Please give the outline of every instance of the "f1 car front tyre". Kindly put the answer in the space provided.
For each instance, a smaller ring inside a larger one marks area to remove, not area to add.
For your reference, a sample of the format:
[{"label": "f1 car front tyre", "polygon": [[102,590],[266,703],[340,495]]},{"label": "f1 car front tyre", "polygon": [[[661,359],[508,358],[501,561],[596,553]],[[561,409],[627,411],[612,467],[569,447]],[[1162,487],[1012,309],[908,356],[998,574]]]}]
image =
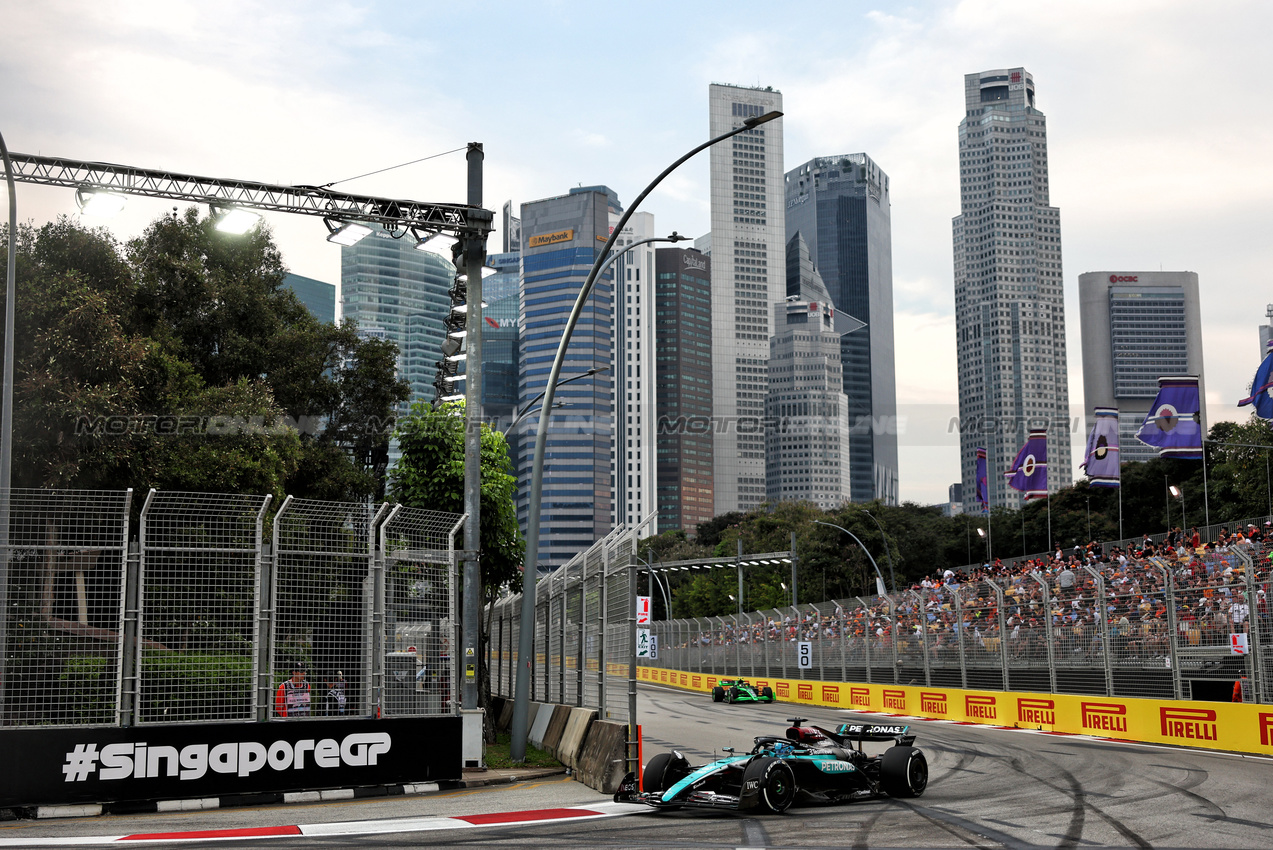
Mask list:
[{"label": "f1 car front tyre", "polygon": [[913,747],[901,746],[894,746],[884,752],[881,763],[881,787],[889,796],[897,798],[909,798],[918,797],[923,794],[928,782],[928,768],[926,758],[921,750]]},{"label": "f1 car front tyre", "polygon": [[761,697],[766,700],[770,702],[774,702],[774,695],[773,691],[771,687],[766,686],[762,689],[761,693]]},{"label": "f1 car front tyre", "polygon": [[642,779],[642,787],[645,792],[651,792],[660,793],[665,791],[686,775],[688,764],[685,758],[675,753],[661,753],[652,757],[645,767]]},{"label": "f1 car front tyre", "polygon": [[738,692],[736,688],[731,687],[725,691],[725,702],[731,704],[737,700]]},{"label": "f1 car front tyre", "polygon": [[757,758],[750,763],[744,771],[743,786],[745,796],[751,788],[755,788],[757,807],[763,811],[774,813],[781,813],[791,806],[796,796],[796,785],[794,773],[791,768],[785,761],[775,758]]},{"label": "f1 car front tyre", "polygon": [[715,686],[712,691],[712,698],[714,702],[723,702],[725,695],[724,688],[720,686]]}]

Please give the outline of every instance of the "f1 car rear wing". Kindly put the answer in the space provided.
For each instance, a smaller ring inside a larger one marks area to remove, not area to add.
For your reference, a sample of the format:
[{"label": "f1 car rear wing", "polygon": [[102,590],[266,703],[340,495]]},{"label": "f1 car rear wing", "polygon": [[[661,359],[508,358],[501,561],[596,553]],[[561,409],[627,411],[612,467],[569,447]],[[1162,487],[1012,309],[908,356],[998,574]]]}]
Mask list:
[{"label": "f1 car rear wing", "polygon": [[915,736],[909,733],[909,726],[901,725],[842,724],[835,729],[836,736],[845,741],[855,741],[859,743],[866,741],[887,741],[896,739],[899,745],[908,746],[914,741]]}]

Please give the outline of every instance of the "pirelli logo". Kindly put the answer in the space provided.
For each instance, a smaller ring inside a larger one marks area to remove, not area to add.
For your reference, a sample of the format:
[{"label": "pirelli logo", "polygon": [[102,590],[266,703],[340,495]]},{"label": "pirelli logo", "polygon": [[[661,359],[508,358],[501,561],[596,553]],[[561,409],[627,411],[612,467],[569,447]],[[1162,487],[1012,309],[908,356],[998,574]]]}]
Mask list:
[{"label": "pirelli logo", "polygon": [[1127,721],[1127,706],[1123,704],[1081,702],[1081,721],[1083,728],[1096,731],[1109,732],[1126,732],[1128,728]]},{"label": "pirelli logo", "polygon": [[686,685],[688,680],[687,674],[682,673],[680,676],[680,685]]},{"label": "pirelli logo", "polygon": [[920,708],[921,712],[946,716],[948,713],[948,698],[945,693],[935,692],[921,692],[920,695],[921,704]]},{"label": "pirelli logo", "polygon": [[702,677],[698,675],[692,676],[692,687],[697,689],[702,687]]},{"label": "pirelli logo", "polygon": [[997,720],[997,708],[996,697],[990,696],[983,696],[965,695],[965,713],[966,717],[985,720]]},{"label": "pirelli logo", "polygon": [[804,700],[813,700],[813,688],[812,684],[799,683],[798,686],[798,692],[797,699]]},{"label": "pirelli logo", "polygon": [[890,709],[906,710],[906,696],[905,691],[897,690],[884,689],[882,694],[884,708]]},{"label": "pirelli logo", "polygon": [[1018,722],[1027,724],[1044,725],[1055,725],[1055,701],[1042,699],[1018,698]]},{"label": "pirelli logo", "polygon": [[661,673],[661,681],[666,682],[668,681],[668,672],[664,669]]},{"label": "pirelli logo", "polygon": [[573,228],[559,231],[531,236],[528,242],[528,246],[532,248],[561,243],[571,241],[574,237],[574,233]]},{"label": "pirelli logo", "polygon": [[1273,746],[1273,713],[1260,713],[1258,717],[1260,732],[1261,745],[1266,747]]},{"label": "pirelli logo", "polygon": [[1161,734],[1165,737],[1187,740],[1214,741],[1218,740],[1217,714],[1216,710],[1160,707]]},{"label": "pirelli logo", "polygon": [[710,676],[706,678],[706,687],[711,688],[715,687],[718,683],[718,679],[714,676]]},{"label": "pirelli logo", "polygon": [[789,697],[790,691],[789,683],[783,682],[779,682],[776,687],[777,697],[785,699]]},{"label": "pirelli logo", "polygon": [[755,684],[757,690],[760,691],[769,686],[768,681],[762,680],[758,680]]},{"label": "pirelli logo", "polygon": [[823,685],[821,689],[821,698],[824,703],[832,703],[839,704],[840,700],[839,687],[835,685]]},{"label": "pirelli logo", "polygon": [[850,705],[855,706],[870,707],[871,702],[869,688],[857,687],[852,687],[850,690]]}]

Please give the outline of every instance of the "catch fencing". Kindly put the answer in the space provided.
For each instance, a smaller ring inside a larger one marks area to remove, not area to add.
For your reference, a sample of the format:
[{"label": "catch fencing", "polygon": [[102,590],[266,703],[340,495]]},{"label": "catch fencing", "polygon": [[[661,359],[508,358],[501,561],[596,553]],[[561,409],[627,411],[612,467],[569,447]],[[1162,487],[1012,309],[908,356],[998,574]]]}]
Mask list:
[{"label": "catch fencing", "polygon": [[450,653],[458,626],[456,540],[464,516],[401,506],[311,501],[287,497],[269,522],[270,496],[150,491],[134,518],[133,491],[109,492],[15,489],[9,492],[8,544],[0,547],[0,727],[13,728],[265,721],[285,716],[292,718],[455,714],[456,664]]},{"label": "catch fencing", "polygon": [[[652,515],[633,528],[621,526],[537,581],[532,660],[528,666],[531,699],[598,709],[601,717],[636,721],[630,714],[635,691],[635,661],[636,543],[648,535],[655,519]],[[491,637],[487,647],[493,693],[512,697],[516,682],[522,593],[507,596],[496,602],[491,617]]]},{"label": "catch fencing", "polygon": [[885,596],[857,597],[721,617],[658,621],[652,625],[659,646],[658,659],[642,660],[645,665],[702,673],[993,690],[1027,691],[1170,699],[1229,699],[1236,682],[1248,701],[1273,702],[1273,628],[1268,603],[1272,594],[1269,551],[1259,547],[1235,547],[1229,551],[1171,561],[1159,559],[1046,572],[1020,572],[980,581],[924,587]]}]

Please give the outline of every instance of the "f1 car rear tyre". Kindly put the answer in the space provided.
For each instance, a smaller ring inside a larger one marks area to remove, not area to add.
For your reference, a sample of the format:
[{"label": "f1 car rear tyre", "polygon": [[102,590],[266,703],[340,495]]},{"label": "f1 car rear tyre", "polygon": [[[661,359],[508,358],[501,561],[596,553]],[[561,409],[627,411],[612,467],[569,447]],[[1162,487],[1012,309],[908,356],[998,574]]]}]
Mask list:
[{"label": "f1 car rear tyre", "polygon": [[928,768],[926,758],[921,750],[913,747],[901,746],[894,746],[884,752],[881,762],[881,787],[889,796],[897,798],[909,798],[918,797],[923,794],[928,782]]},{"label": "f1 car rear tyre", "polygon": [[774,700],[774,695],[773,691],[771,687],[766,686],[762,689],[761,693],[761,697],[771,702]]},{"label": "f1 car rear tyre", "polygon": [[781,813],[791,806],[795,799],[797,790],[794,773],[791,768],[785,761],[775,758],[759,758],[752,761],[744,771],[743,786],[745,792],[753,781],[757,783],[757,807],[763,811],[774,813]]},{"label": "f1 car rear tyre", "polygon": [[715,686],[712,691],[712,698],[714,702],[723,702],[725,695],[724,688],[720,686]]}]

